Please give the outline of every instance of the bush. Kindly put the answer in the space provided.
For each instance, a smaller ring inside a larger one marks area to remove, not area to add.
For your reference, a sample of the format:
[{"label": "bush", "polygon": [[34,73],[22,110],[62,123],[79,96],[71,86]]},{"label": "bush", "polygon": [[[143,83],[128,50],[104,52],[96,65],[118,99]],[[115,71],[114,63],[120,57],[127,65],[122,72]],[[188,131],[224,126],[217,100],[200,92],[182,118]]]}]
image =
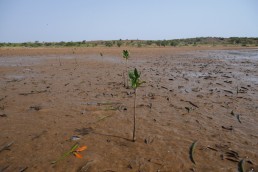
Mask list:
[{"label": "bush", "polygon": [[171,41],[170,44],[170,45],[175,47],[176,46],[179,44],[175,41]]},{"label": "bush", "polygon": [[153,41],[147,41],[146,44],[148,45],[152,45]]},{"label": "bush", "polygon": [[119,48],[122,44],[122,41],[117,41],[117,45]]},{"label": "bush", "polygon": [[112,45],[114,44],[110,41],[106,41],[108,42],[105,42],[105,46],[110,47],[114,46]]}]

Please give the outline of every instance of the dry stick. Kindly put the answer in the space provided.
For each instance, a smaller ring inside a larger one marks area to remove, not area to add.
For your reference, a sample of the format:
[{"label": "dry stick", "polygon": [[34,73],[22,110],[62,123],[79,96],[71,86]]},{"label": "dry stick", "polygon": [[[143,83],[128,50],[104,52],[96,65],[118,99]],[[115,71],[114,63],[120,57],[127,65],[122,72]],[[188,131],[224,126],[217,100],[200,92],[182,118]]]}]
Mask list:
[{"label": "dry stick", "polygon": [[136,101],[137,89],[133,89],[135,90],[134,105],[134,122],[133,135],[133,142],[137,141],[136,140],[135,132],[136,130],[136,112],[135,114],[136,108]]},{"label": "dry stick", "polygon": [[13,140],[12,142],[11,142],[7,144],[6,144],[0,148],[0,152],[2,152],[4,150],[10,149],[8,148],[11,147],[14,142]]},{"label": "dry stick", "polygon": [[126,87],[126,84],[124,72],[123,70],[123,77],[124,83],[124,87]]},{"label": "dry stick", "polygon": [[109,115],[102,117],[93,123],[96,123],[105,119],[112,116],[113,115]]},{"label": "dry stick", "polygon": [[75,56],[75,61],[76,67],[78,65],[76,57]]},{"label": "dry stick", "polygon": [[59,65],[62,66],[61,60],[59,56]]}]

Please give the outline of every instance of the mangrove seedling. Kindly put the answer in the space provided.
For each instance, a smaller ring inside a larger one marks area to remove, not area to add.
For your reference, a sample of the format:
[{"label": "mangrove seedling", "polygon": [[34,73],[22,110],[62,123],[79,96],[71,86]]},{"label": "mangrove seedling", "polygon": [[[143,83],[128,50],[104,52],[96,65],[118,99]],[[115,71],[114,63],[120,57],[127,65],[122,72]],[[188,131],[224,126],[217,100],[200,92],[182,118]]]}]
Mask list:
[{"label": "mangrove seedling", "polygon": [[62,66],[61,60],[59,56],[59,65]]},{"label": "mangrove seedling", "polygon": [[145,83],[145,81],[141,81],[140,78],[140,74],[141,76],[140,71],[139,73],[135,67],[134,71],[130,71],[129,73],[129,77],[131,81],[131,86],[134,90],[135,95],[134,100],[134,119],[133,134],[133,142],[136,141],[136,103],[137,89],[141,84]]},{"label": "mangrove seedling", "polygon": [[[127,62],[129,58],[130,54],[128,50],[123,50],[122,54],[124,59],[126,60],[126,73],[128,73],[128,69]],[[128,79],[126,78],[125,77],[123,73],[124,81],[124,85],[127,89],[128,87]]]},{"label": "mangrove seedling", "polygon": [[82,155],[78,153],[87,149],[87,146],[85,146],[79,147],[79,144],[77,143],[73,146],[72,146],[70,150],[62,155],[60,158],[55,161],[52,161],[52,164],[56,164],[58,162],[62,160],[68,156],[72,154],[76,157],[78,158],[82,158]]},{"label": "mangrove seedling", "polygon": [[98,54],[100,55],[102,60],[102,64],[104,64],[103,53],[101,52]]}]

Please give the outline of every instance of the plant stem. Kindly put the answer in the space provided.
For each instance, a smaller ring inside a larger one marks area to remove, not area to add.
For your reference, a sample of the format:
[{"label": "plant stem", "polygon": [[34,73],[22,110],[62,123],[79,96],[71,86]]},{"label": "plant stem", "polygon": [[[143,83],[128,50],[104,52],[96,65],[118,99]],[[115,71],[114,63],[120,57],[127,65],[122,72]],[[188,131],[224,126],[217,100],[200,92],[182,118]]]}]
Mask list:
[{"label": "plant stem", "polygon": [[76,150],[79,146],[79,145],[77,142],[69,151],[65,153],[57,160],[52,162],[52,164],[54,164],[62,160],[68,156]]},{"label": "plant stem", "polygon": [[124,87],[126,87],[126,84],[124,71],[123,69],[123,77],[124,83]]},{"label": "plant stem", "polygon": [[61,60],[59,56],[59,65],[62,66]]},{"label": "plant stem", "polygon": [[135,90],[134,105],[134,121],[133,134],[133,142],[137,141],[136,140],[136,112],[135,114],[136,110],[136,98],[137,94],[136,96],[137,92],[137,90],[135,87],[134,91]]},{"label": "plant stem", "polygon": [[76,67],[78,65],[76,57],[75,56],[75,61]]},{"label": "plant stem", "polygon": [[[128,71],[127,62],[127,58],[126,60],[126,75],[128,75]],[[126,77],[126,88],[128,88],[128,77]]]}]

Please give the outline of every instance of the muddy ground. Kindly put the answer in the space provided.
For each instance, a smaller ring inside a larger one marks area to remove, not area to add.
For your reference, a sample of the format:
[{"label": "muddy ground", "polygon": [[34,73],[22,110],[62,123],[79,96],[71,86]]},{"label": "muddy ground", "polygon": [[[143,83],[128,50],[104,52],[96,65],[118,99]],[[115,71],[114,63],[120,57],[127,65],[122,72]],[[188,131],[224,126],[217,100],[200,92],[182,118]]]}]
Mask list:
[{"label": "muddy ground", "polygon": [[[137,90],[137,113],[136,142],[132,142],[134,90],[124,88],[123,74],[126,69],[124,60],[121,56],[122,48],[40,48],[36,49],[16,48],[0,48],[0,172],[24,171],[28,172],[41,171],[98,171],[102,172],[139,171],[153,172],[160,171],[219,171],[238,171],[241,159],[246,170],[258,166],[258,49],[214,48],[129,48],[131,56],[128,62],[128,70],[136,68],[142,73],[141,79],[147,82]],[[71,148],[77,141],[80,146],[86,145],[88,149],[82,152],[83,158],[79,159],[72,155],[65,158],[55,164],[51,164]],[[190,147],[196,140],[192,161],[190,157]],[[103,57],[99,56],[102,51]]]}]

